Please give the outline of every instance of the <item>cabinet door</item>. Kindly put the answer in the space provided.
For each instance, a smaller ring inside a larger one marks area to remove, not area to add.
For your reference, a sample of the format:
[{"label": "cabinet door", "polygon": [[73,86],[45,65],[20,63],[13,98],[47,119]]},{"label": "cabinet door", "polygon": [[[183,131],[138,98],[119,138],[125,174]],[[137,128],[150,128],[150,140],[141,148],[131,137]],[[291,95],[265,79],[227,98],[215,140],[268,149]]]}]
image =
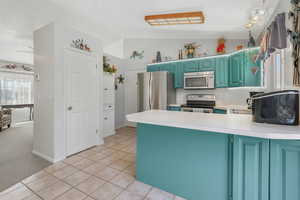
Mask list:
[{"label": "cabinet door", "polygon": [[271,143],[270,178],[270,200],[300,200],[300,191],[299,193],[300,187],[300,141],[288,141],[272,140]]},{"label": "cabinet door", "polygon": [[216,87],[219,88],[224,88],[228,87],[228,57],[224,57],[220,58],[217,58],[216,61]]},{"label": "cabinet door", "polygon": [[183,88],[183,82],[184,76],[183,65],[180,63],[176,63],[175,70],[175,77],[174,81],[175,81],[174,87],[177,88]]},{"label": "cabinet door", "polygon": [[174,68],[176,68],[176,64],[172,63],[165,63],[167,64],[162,64],[160,68],[160,71],[167,71],[174,74],[176,69]]},{"label": "cabinet door", "polygon": [[261,71],[262,69],[261,62],[256,62],[255,59],[258,53],[259,53],[259,49],[250,49],[245,52],[245,86],[261,86]]},{"label": "cabinet door", "polygon": [[160,71],[161,69],[160,70],[161,65],[151,65],[147,67],[147,72],[151,72]]},{"label": "cabinet door", "polygon": [[193,61],[184,61],[186,62],[182,62],[183,72],[185,73],[194,72],[198,72],[199,70],[199,68],[197,62]]},{"label": "cabinet door", "polygon": [[242,53],[233,54],[235,55],[230,56],[229,77],[229,86],[232,87],[240,87],[244,85],[244,66],[245,68],[244,61],[244,52],[240,52]]},{"label": "cabinet door", "polygon": [[115,119],[114,114],[114,110],[108,110],[104,112],[103,113],[103,131],[104,137],[106,137],[110,135],[114,134],[115,131],[115,127],[114,123]]},{"label": "cabinet door", "polygon": [[201,71],[214,71],[216,67],[216,59],[214,58],[209,58],[207,59],[202,59],[198,61],[199,69]]},{"label": "cabinet door", "polygon": [[268,200],[269,192],[269,140],[248,137],[238,136],[234,136],[233,155],[233,179],[232,181],[233,185],[232,190],[233,200]]}]

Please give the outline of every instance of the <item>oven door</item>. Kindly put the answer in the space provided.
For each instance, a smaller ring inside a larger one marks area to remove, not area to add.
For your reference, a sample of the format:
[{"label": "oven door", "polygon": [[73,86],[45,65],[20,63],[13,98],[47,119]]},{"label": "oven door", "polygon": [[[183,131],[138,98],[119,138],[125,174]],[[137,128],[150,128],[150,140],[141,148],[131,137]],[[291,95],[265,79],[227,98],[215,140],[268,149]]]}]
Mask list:
[{"label": "oven door", "polygon": [[208,76],[184,76],[184,89],[205,89],[212,88],[214,87],[210,85],[210,77]]}]

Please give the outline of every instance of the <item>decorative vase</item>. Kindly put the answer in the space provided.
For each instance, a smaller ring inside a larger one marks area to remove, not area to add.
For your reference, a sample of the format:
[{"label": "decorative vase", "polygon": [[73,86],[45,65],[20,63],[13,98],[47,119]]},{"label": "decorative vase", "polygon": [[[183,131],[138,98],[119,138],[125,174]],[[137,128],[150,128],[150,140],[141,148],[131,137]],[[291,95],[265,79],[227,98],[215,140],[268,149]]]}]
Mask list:
[{"label": "decorative vase", "polygon": [[156,60],[156,62],[161,62],[162,60],[160,51],[157,51]]}]

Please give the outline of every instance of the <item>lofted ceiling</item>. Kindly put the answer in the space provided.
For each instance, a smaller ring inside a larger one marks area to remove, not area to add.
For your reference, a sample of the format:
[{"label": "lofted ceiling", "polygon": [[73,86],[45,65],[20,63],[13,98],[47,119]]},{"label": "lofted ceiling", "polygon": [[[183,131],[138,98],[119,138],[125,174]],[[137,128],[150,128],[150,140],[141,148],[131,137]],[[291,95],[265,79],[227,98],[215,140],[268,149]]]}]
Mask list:
[{"label": "lofted ceiling", "polygon": [[[10,48],[14,47],[19,54],[26,54],[28,50],[28,46],[32,46],[32,36],[34,30],[51,22],[57,20],[63,21],[68,24],[84,31],[102,38],[105,44],[115,41],[122,38],[186,38],[213,38],[224,37],[232,39],[244,39],[248,37],[248,33],[244,26],[249,20],[251,10],[261,6],[262,1],[266,1],[265,6],[267,10],[267,14],[253,32],[259,33],[268,19],[274,11],[279,0],[183,0],[132,0],[128,1],[122,0],[25,0],[1,0],[0,13],[0,53],[5,48]],[[203,11],[206,18],[205,24],[152,27],[143,21],[145,15],[166,13],[171,12],[180,12],[182,11]]]}]

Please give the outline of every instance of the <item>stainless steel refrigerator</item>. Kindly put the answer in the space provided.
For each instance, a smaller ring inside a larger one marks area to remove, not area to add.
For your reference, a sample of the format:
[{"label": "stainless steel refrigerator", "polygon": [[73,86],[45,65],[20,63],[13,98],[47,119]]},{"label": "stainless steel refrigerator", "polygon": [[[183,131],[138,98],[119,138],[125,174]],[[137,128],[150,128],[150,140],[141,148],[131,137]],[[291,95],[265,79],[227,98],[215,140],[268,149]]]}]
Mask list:
[{"label": "stainless steel refrigerator", "polygon": [[138,111],[141,112],[148,110],[156,109],[163,110],[167,110],[167,105],[176,103],[176,90],[174,87],[174,75],[168,72],[164,71],[160,71],[158,72],[152,72],[138,73]]}]

